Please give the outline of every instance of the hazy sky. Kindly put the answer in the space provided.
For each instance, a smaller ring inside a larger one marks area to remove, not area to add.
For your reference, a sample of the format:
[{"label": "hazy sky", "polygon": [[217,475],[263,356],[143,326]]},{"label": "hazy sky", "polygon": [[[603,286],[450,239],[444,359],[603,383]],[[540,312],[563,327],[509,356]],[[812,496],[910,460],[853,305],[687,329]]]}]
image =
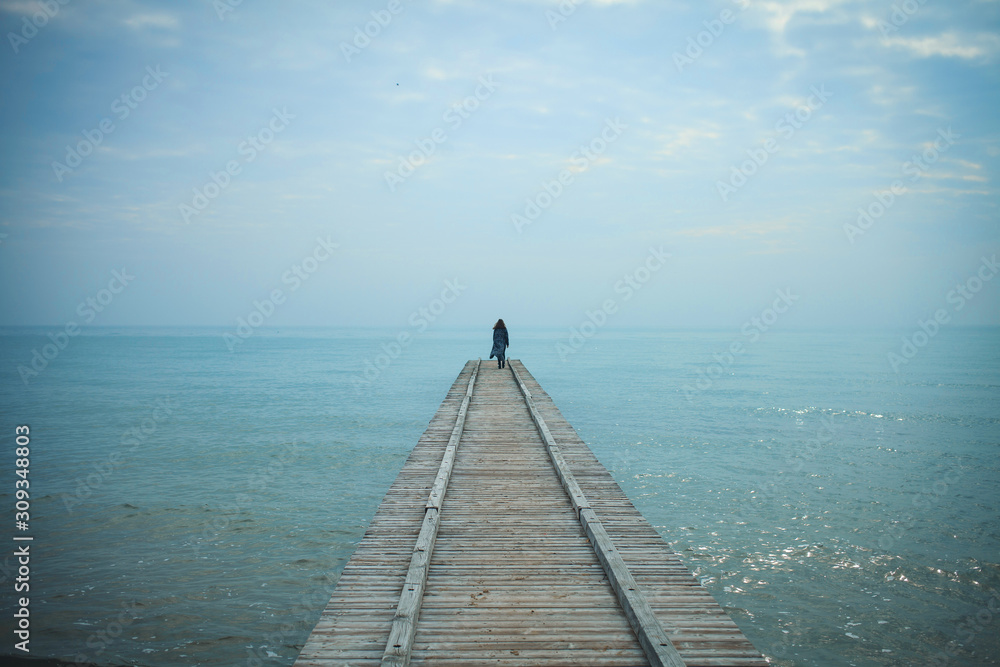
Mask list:
[{"label": "hazy sky", "polygon": [[[1000,157],[1000,2],[991,0],[669,2],[658,0],[347,2],[9,0],[0,3],[2,92],[0,154],[0,324],[230,325],[280,289],[268,325],[401,325],[458,281],[436,326],[488,326],[501,315],[512,325],[572,326],[611,299],[613,325],[739,327],[787,290],[798,299],[784,318],[788,326],[888,326],[908,328],[949,303],[949,291],[977,275],[993,277],[980,260],[1000,252],[997,176]],[[955,324],[1000,324],[1000,280],[986,280],[954,318]],[[86,298],[105,300],[87,321]],[[859,207],[873,214],[858,227]],[[650,247],[671,257],[651,260]]]}]

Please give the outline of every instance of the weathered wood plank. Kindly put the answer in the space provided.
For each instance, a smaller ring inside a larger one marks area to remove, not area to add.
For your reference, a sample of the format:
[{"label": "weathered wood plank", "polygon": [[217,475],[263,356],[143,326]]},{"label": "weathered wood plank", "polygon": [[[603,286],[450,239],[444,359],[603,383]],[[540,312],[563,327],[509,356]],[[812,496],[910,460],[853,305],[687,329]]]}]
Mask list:
[{"label": "weathered wood plank", "polygon": [[300,667],[403,664],[401,651],[410,635],[410,665],[597,666],[663,664],[638,638],[633,623],[652,625],[652,616],[688,666],[765,667],[767,663],[633,505],[520,362],[509,361],[510,371],[466,363],[389,489],[296,663]]},{"label": "weathered wood plank", "polygon": [[544,440],[556,469],[585,529],[597,556],[605,570],[613,588],[648,660],[653,667],[685,667],[685,663],[671,642],[660,622],[656,617],[639,586],[635,581],[594,511],[590,507],[589,502],[565,459],[562,455],[544,419],[536,409],[530,392],[521,380],[515,367],[511,364],[511,370],[531,413],[532,418]]},{"label": "weathered wood plank", "polygon": [[383,667],[407,667],[410,663],[414,636],[424,595],[430,562],[440,524],[439,517],[441,504],[444,500],[454,465],[455,455],[459,445],[480,365],[478,361],[472,374],[437,475],[425,506],[425,513],[393,619],[390,632],[381,663]]},{"label": "weathered wood plank", "polygon": [[474,389],[475,382],[479,371],[480,363],[478,361],[469,381],[466,393],[461,405],[444,454],[440,464],[438,473],[430,493],[425,507],[440,509],[443,502],[454,466],[455,457],[463,434],[469,406]]}]

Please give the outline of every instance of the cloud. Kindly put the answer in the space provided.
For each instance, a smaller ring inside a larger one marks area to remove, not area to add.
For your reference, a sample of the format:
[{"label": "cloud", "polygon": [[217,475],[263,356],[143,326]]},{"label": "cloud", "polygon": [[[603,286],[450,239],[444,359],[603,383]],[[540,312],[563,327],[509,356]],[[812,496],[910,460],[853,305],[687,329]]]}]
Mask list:
[{"label": "cloud", "polygon": [[743,239],[749,239],[780,234],[786,234],[792,231],[795,226],[787,221],[770,221],[732,225],[723,225],[707,227],[699,227],[677,230],[675,234],[686,237],[697,238],[708,236],[713,237],[733,237]]},{"label": "cloud", "polygon": [[454,77],[454,76],[437,67],[433,66],[427,66],[424,71],[424,76],[433,80],[444,81]]},{"label": "cloud", "polygon": [[775,55],[780,57],[791,56],[805,59],[807,51],[789,44],[787,40],[788,27],[798,15],[809,15],[809,22],[814,25],[848,24],[853,20],[852,13],[841,9],[844,5],[852,4],[854,0],[770,0],[763,2],[740,0],[749,3],[747,14],[755,13],[762,22],[764,28],[771,33]]},{"label": "cloud", "polygon": [[43,6],[40,2],[26,1],[20,1],[18,2],[4,2],[0,3],[0,11],[12,14],[16,14],[26,16],[30,16],[36,13],[41,12],[47,14],[44,10]]},{"label": "cloud", "polygon": [[887,46],[905,49],[917,57],[924,58],[936,56],[966,59],[991,58],[1000,50],[1000,36],[989,34],[982,34],[972,37],[960,35],[952,30],[938,36],[922,37],[905,37],[895,36],[884,40]]},{"label": "cloud", "polygon": [[428,100],[428,96],[420,92],[402,91],[396,92],[394,91],[389,93],[376,93],[373,97],[378,100],[386,102],[394,105],[401,104],[424,102]]},{"label": "cloud", "polygon": [[972,162],[962,159],[955,159],[954,161],[959,164],[965,167],[978,170],[982,168],[982,163],[976,163]]},{"label": "cloud", "polygon": [[799,13],[826,13],[838,5],[843,4],[845,0],[784,0],[780,2],[774,1],[756,3],[754,6],[766,13],[765,24],[771,32],[778,34],[783,34],[791,20]]},{"label": "cloud", "polygon": [[[628,5],[633,5],[642,4],[646,0],[572,0],[574,5],[591,4],[599,6]],[[558,6],[560,0],[521,0],[529,4],[540,4],[549,6],[554,8]],[[449,4],[457,0],[436,0],[440,4]]]},{"label": "cloud", "polygon": [[714,140],[721,136],[717,131],[692,127],[682,129],[670,136],[660,135],[654,138],[654,142],[662,144],[653,154],[660,157],[672,157],[680,151],[686,152],[695,143],[705,139]]},{"label": "cloud", "polygon": [[913,106],[919,95],[919,90],[914,86],[882,84],[883,83],[874,83],[868,87],[868,98],[872,103],[882,106],[895,106],[902,105]]},{"label": "cloud", "polygon": [[140,14],[134,15],[123,21],[123,23],[134,30],[140,30],[147,27],[163,29],[174,29],[179,27],[180,21],[174,16],[163,13],[155,14]]}]

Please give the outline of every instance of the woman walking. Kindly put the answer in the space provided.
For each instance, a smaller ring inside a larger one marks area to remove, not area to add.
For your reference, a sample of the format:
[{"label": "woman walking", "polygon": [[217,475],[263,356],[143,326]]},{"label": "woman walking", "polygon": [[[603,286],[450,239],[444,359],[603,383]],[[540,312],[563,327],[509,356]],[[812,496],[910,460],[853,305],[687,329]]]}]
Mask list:
[{"label": "woman walking", "polygon": [[493,328],[493,347],[491,353],[490,358],[497,357],[498,363],[498,368],[505,368],[505,350],[509,345],[509,339],[506,327],[502,319],[498,319]]}]

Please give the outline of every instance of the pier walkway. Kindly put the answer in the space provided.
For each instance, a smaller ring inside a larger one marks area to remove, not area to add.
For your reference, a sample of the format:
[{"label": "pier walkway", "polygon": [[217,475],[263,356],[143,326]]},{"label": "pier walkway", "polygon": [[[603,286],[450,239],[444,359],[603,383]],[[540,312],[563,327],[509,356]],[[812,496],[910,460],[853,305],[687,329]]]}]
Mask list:
[{"label": "pier walkway", "polygon": [[535,665],[765,667],[765,660],[629,500],[520,362],[513,360],[501,371],[494,362],[467,362],[381,504],[361,543],[344,569],[332,597],[295,663],[297,667],[388,665]]}]

